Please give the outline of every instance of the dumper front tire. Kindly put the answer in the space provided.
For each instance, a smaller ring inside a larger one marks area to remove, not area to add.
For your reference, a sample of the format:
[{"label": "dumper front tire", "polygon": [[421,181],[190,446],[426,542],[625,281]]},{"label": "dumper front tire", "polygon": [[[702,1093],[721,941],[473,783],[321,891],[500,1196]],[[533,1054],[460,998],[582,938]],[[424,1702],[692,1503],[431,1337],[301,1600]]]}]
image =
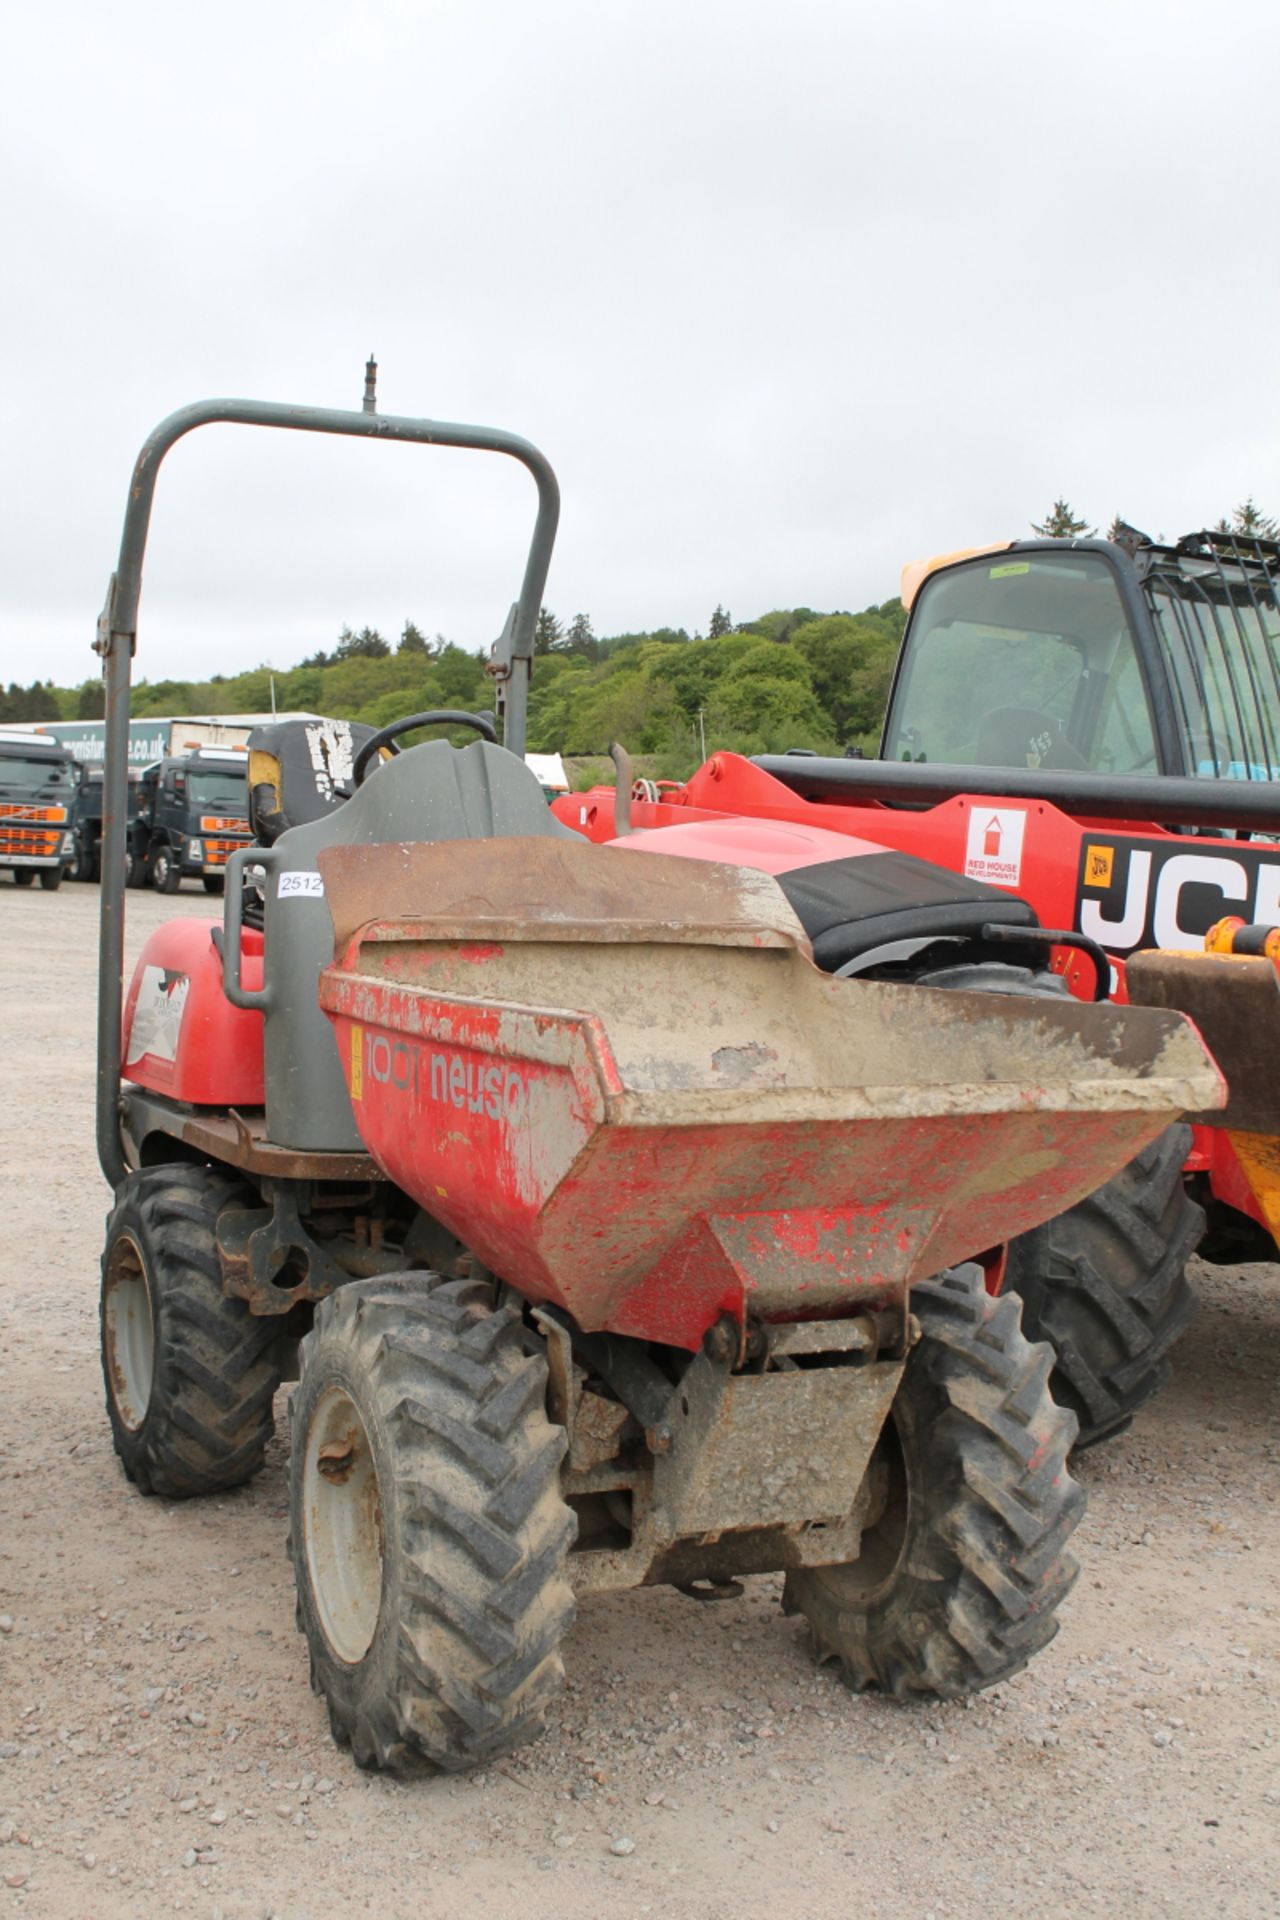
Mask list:
[{"label": "dumper front tire", "polygon": [[407,1772],[422,1765],[455,1772],[492,1759],[536,1735],[563,1674],[560,1645],[574,1608],[564,1569],[576,1523],[559,1490],[565,1435],[545,1414],[547,1371],[541,1354],[526,1352],[519,1310],[495,1305],[483,1284],[417,1273],[346,1284],[322,1303],[302,1348],[302,1376],[291,1400],[290,1547],[297,1589],[297,1621],[309,1645],[313,1689],[327,1701],[331,1731],[361,1766]]},{"label": "dumper front tire", "polygon": [[273,1427],[273,1399],[280,1382],[278,1318],[254,1316],[244,1301],[224,1295],[214,1230],[220,1208],[245,1190],[228,1175],[207,1167],[170,1165],[131,1174],[120,1186],[108,1223],[103,1261],[100,1318],[107,1406],[116,1450],[130,1479],[146,1494],[185,1497],[229,1490],[248,1480],[260,1467]]},{"label": "dumper front tire", "polygon": [[784,1609],[807,1618],[820,1659],[838,1661],[848,1683],[856,1689],[877,1688],[898,1699],[925,1694],[949,1700],[1014,1676],[1057,1632],[1056,1610],[1074,1583],[1079,1567],[1065,1545],[1083,1510],[1084,1496],[1065,1465],[1077,1426],[1073,1414],[1055,1404],[1048,1387],[1053,1350],[1023,1337],[1017,1295],[988,1296],[979,1267],[966,1266],[912,1289],[911,1308],[921,1327],[874,1461],[876,1517],[863,1535],[861,1556],[849,1564],[793,1571],[786,1577]]},{"label": "dumper front tire", "polygon": [[1108,1183],[1062,1214],[1011,1242],[1004,1285],[1023,1296],[1023,1328],[1030,1338],[1051,1341],[1058,1357],[1051,1383],[1056,1398],[1076,1413],[1080,1428],[1077,1446],[1085,1447],[1122,1430],[1169,1378],[1168,1350],[1192,1319],[1198,1305],[1186,1274],[1187,1262],[1204,1233],[1204,1213],[1186,1193],[1182,1172],[1192,1141],[1189,1127],[1172,1126]]}]

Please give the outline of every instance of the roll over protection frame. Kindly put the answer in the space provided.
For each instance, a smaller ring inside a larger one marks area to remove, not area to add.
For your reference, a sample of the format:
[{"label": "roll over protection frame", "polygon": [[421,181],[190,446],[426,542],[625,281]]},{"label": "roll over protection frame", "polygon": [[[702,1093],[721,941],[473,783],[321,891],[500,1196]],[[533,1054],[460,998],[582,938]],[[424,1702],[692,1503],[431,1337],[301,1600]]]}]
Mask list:
[{"label": "roll over protection frame", "polygon": [[357,412],[236,399],[210,399],[178,410],[160,422],[143,445],[133,470],[116,569],[110,581],[93,648],[104,660],[105,720],[97,1055],[97,1148],[102,1171],[113,1189],[126,1177],[119,1105],[122,1058],[123,967],[128,758],[131,676],[144,560],[156,482],[161,462],[176,442],[197,427],[221,423],[350,436],[495,452],[516,459],[531,473],[538,491],[537,515],[520,590],[495,647],[491,670],[504,689],[504,744],[522,758],[525,750],[528,690],[536,627],[558,522],[560,490],[549,462],[531,442],[502,430],[373,412],[366,394],[365,411]]}]

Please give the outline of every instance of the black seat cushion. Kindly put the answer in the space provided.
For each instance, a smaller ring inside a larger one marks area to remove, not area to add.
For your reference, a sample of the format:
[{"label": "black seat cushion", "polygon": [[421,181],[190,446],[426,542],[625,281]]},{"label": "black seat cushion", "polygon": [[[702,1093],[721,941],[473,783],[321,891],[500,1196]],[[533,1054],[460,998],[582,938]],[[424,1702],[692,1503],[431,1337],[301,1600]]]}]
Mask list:
[{"label": "black seat cushion", "polygon": [[982,924],[989,922],[1018,927],[1037,927],[1037,917],[1028,903],[999,889],[896,850],[799,867],[777,875],[778,882],[812,942],[815,961],[829,972],[883,945],[906,940],[930,940],[943,937],[977,937]]}]

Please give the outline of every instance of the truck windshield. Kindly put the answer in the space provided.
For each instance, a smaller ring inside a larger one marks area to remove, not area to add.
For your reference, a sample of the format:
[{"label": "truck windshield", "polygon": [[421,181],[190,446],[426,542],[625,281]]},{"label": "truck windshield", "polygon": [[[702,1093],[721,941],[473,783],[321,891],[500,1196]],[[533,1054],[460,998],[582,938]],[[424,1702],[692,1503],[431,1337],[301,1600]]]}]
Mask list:
[{"label": "truck windshield", "polygon": [[1129,625],[1112,568],[1098,556],[1081,553],[1045,553],[1004,560],[990,556],[942,571],[924,582],[912,613],[901,671],[885,729],[884,757],[972,766],[1066,769],[1129,773],[1155,766],[1155,737]]},{"label": "truck windshield", "polygon": [[1170,665],[1171,689],[1189,771],[1200,777],[1272,780],[1280,778],[1280,616],[1274,572],[1258,548],[1257,565],[1214,551],[1221,546],[1240,552],[1236,540],[1210,541],[1208,553],[1162,557],[1147,576],[1146,589],[1158,633]]},{"label": "truck windshield", "polygon": [[247,791],[245,774],[241,772],[192,771],[187,775],[188,793],[193,804],[200,807],[216,809],[224,813],[247,815]]},{"label": "truck windshield", "polygon": [[6,751],[0,754],[0,786],[9,792],[36,793],[52,789],[69,790],[75,785],[70,763],[45,759],[18,757]]}]

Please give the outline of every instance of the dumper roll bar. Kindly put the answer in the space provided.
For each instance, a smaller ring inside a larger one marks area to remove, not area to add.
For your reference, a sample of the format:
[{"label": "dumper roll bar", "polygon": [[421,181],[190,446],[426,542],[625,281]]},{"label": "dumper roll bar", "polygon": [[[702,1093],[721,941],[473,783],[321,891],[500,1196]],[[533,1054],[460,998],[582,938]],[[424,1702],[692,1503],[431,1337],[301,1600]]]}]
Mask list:
[{"label": "dumper roll bar", "polygon": [[528,689],[536,628],[559,517],[559,489],[553,470],[541,452],[527,440],[502,430],[375,413],[367,390],[365,411],[357,412],[234,399],[202,401],[169,414],[146,439],[135,464],[123,525],[117,568],[110,581],[93,648],[103,659],[105,718],[99,961],[97,1090],[97,1145],[101,1168],[113,1189],[126,1177],[119,1107],[122,1042],[124,923],[128,753],[131,677],[144,558],[156,481],[161,461],[177,441],[199,426],[221,423],[361,437],[495,452],[518,460],[533,475],[538,495],[537,515],[520,591],[495,649],[493,669],[504,690],[504,744],[522,757],[525,749]]}]

